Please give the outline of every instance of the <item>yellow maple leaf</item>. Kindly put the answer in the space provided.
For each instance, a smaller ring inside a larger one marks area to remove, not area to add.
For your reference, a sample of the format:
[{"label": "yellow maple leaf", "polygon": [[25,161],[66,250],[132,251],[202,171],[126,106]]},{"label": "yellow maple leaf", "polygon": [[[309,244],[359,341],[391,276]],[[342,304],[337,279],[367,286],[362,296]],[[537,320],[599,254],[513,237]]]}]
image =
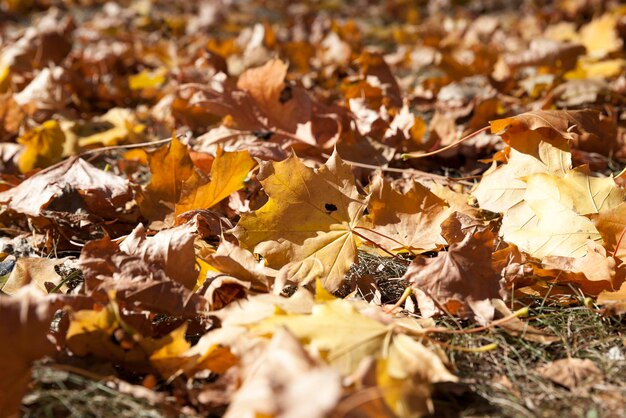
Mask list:
[{"label": "yellow maple leaf", "polygon": [[96,122],[109,124],[110,128],[83,138],[78,140],[80,146],[85,147],[94,145],[105,146],[112,146],[117,144],[122,141],[135,142],[140,142],[146,126],[138,122],[136,115],[130,109],[120,108],[112,108],[105,114],[96,118]]},{"label": "yellow maple leaf", "polygon": [[176,206],[175,210],[177,215],[186,211],[198,209],[208,209],[244,186],[243,182],[251,169],[255,163],[247,151],[228,152],[224,152],[222,148],[218,148],[215,159],[211,167],[210,178],[210,182],[196,170],[183,184],[181,192],[181,197]]},{"label": "yellow maple leaf", "polygon": [[29,131],[16,140],[25,146],[23,153],[19,156],[18,166],[21,172],[25,173],[36,168],[44,168],[62,160],[64,141],[65,143],[65,136],[58,122],[53,120],[48,120],[41,125]]},{"label": "yellow maple leaf", "polygon": [[610,13],[606,13],[583,26],[580,31],[580,40],[587,50],[588,55],[595,57],[602,57],[614,51],[621,49],[622,45],[622,40],[618,35],[617,26],[620,16]]},{"label": "yellow maple leaf", "polygon": [[271,333],[284,326],[298,338],[309,342],[325,354],[326,360],[343,374],[348,375],[353,372],[365,357],[379,353],[386,335],[390,332],[391,327],[361,314],[357,308],[355,303],[340,299],[315,303],[311,314],[295,315],[275,315],[262,321],[251,329],[260,333]]},{"label": "yellow maple leaf", "polygon": [[[256,212],[243,215],[234,232],[242,245],[264,256],[270,267],[280,268],[288,264],[299,264],[311,262],[322,267],[320,272],[324,285],[330,290],[335,290],[340,286],[345,274],[357,257],[357,243],[353,230],[364,212],[366,206],[363,198],[357,191],[350,166],[344,163],[335,151],[324,166],[316,170],[305,166],[301,160],[293,156],[281,162],[270,162],[262,165],[258,177],[270,200]],[[311,269],[293,269],[295,273],[290,279],[296,282],[307,283],[315,279],[315,275],[307,274]]]},{"label": "yellow maple leaf", "polygon": [[144,70],[137,74],[129,76],[128,79],[129,89],[134,90],[155,89],[159,87],[164,84],[166,80],[167,70],[166,68],[159,68],[153,71]]}]

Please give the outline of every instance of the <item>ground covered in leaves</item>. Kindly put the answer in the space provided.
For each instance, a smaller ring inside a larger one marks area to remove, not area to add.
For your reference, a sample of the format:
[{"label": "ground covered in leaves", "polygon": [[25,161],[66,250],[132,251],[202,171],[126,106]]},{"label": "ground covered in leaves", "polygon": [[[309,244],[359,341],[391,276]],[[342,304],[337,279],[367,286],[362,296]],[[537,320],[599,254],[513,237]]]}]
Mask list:
[{"label": "ground covered in leaves", "polygon": [[420,416],[623,417],[625,396],[626,228],[626,8],[613,1],[331,1],[124,1],[0,0],[0,361],[0,417],[416,417]]}]

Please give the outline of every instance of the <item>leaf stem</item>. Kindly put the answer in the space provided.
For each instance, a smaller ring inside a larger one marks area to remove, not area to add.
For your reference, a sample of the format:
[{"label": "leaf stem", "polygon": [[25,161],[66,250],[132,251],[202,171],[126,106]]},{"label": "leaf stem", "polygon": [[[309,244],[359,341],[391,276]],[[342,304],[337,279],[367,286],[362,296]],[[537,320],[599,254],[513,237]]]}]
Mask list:
[{"label": "leaf stem", "polygon": [[401,155],[401,157],[404,161],[413,158],[422,158],[438,154],[454,147],[474,137],[483,132],[484,132],[490,128],[490,126],[486,126],[462,138],[455,142],[444,147],[431,152],[425,153],[418,152],[412,153],[406,153]]}]

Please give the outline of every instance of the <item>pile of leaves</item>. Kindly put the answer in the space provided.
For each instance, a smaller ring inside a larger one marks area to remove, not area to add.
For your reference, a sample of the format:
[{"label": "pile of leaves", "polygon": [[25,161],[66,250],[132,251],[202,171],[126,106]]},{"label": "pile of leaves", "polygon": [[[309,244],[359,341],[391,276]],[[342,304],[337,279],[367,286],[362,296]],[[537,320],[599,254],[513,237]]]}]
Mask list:
[{"label": "pile of leaves", "polygon": [[[480,1],[459,8],[445,2],[218,2],[127,1],[116,3],[7,0],[0,2],[0,252],[0,340],[0,416],[15,416],[29,387],[33,362],[107,383],[108,387],[158,405],[163,413],[231,417],[414,417],[433,413],[432,390],[459,380],[447,354],[452,350],[486,351],[496,346],[457,347],[444,336],[501,328],[547,346],[555,336],[520,319],[537,300],[564,307],[583,299],[595,316],[626,313],[626,187],[622,164],[626,159],[626,10],[608,1],[569,1],[541,7],[525,2],[518,8],[486,12]],[[551,363],[545,375],[562,386],[575,386],[590,367],[583,359],[567,358]],[[436,321],[443,317],[466,328],[455,330]]]}]

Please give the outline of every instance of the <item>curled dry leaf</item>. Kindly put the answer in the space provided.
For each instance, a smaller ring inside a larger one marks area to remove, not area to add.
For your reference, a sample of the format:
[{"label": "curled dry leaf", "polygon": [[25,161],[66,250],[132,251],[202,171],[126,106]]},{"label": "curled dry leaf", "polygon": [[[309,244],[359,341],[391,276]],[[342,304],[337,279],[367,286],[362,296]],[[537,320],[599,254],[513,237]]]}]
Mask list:
[{"label": "curled dry leaf", "polygon": [[[181,276],[177,273],[176,254],[172,254],[160,252],[158,243],[151,248],[151,243],[141,244],[146,250],[144,254],[142,248],[134,255],[121,251],[119,245],[112,242],[107,238],[89,242],[82,250],[78,263],[85,276],[85,292],[89,294],[101,294],[100,299],[104,304],[108,303],[107,291],[115,291],[116,300],[125,302],[130,307],[192,319],[207,308],[206,300],[201,296],[193,293],[176,279],[184,279],[193,287],[190,276]],[[163,265],[152,265],[147,262],[151,257]],[[180,249],[185,252],[190,249],[184,245]],[[175,276],[171,277],[166,273],[165,268]]]},{"label": "curled dry leaf", "polygon": [[125,207],[133,197],[133,193],[129,184],[126,180],[111,173],[98,169],[81,158],[71,158],[63,163],[38,172],[12,189],[0,193],[0,203],[7,206],[9,210],[21,214],[34,218],[44,218],[53,215],[47,211],[73,213],[81,214],[81,210],[104,219],[123,218],[127,213]]},{"label": "curled dry leaf", "polygon": [[323,418],[334,408],[342,393],[341,377],[334,369],[311,357],[304,349],[298,340],[287,330],[279,329],[265,345],[255,361],[250,364],[242,371],[243,379],[242,385],[234,396],[224,417],[239,418],[254,418],[260,415],[278,418],[316,417]]},{"label": "curled dry leaf", "polygon": [[[500,274],[493,269],[492,262],[492,256],[495,234],[486,228],[475,228],[466,233],[462,241],[453,243],[446,252],[440,252],[436,258],[417,257],[413,260],[403,278],[411,283],[418,291],[418,302],[421,314],[427,317],[433,316],[442,308],[451,314],[464,318],[476,316],[481,322],[487,322],[493,317],[494,311],[492,306],[488,303],[490,299],[500,297]],[[459,221],[452,215],[447,222],[458,223]]]},{"label": "curled dry leaf", "polygon": [[190,289],[194,289],[198,277],[198,273],[195,267],[195,258],[193,226],[187,224],[161,231],[152,237],[147,237],[144,226],[140,224],[120,243],[119,249],[130,255],[136,255],[143,259],[146,264],[163,270],[168,277]]},{"label": "curled dry leaf", "polygon": [[[606,155],[615,150],[617,145],[616,140],[617,131],[614,122],[601,116],[600,112],[593,110],[577,110],[573,111],[559,110],[544,110],[527,112],[510,118],[496,120],[491,122],[491,132],[499,135],[512,147],[536,157],[538,155],[534,149],[538,142],[547,141],[567,151],[562,145],[561,139],[567,140],[571,147],[585,151],[600,153]],[[563,164],[565,168],[569,164]],[[554,169],[559,166],[553,165]]]}]

